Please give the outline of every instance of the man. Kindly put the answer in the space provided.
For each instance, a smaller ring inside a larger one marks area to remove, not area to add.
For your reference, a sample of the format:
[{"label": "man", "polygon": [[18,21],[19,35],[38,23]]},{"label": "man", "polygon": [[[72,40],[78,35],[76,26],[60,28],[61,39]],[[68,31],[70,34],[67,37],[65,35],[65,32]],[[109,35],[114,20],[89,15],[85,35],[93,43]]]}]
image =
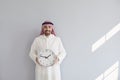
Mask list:
[{"label": "man", "polygon": [[[66,54],[65,50],[63,46],[60,38],[56,36],[55,32],[54,31],[54,25],[53,23],[49,21],[46,21],[42,23],[42,27],[41,31],[40,36],[39,36],[35,38],[31,47],[30,53],[29,54],[30,58],[34,61],[36,65],[35,72],[35,80],[61,80],[60,65],[64,58],[65,58]],[[54,63],[55,64],[49,67],[45,67],[39,64],[41,63],[38,60],[37,54],[37,50],[43,50],[45,49],[49,49],[53,51],[56,55],[57,57]]]}]

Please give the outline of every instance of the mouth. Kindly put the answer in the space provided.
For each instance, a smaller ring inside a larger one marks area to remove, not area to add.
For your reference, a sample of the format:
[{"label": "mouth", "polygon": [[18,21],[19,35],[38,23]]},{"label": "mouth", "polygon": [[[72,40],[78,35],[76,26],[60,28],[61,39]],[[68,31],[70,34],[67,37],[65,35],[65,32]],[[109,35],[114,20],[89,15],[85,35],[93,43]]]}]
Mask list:
[{"label": "mouth", "polygon": [[50,32],[50,30],[46,30],[45,32]]}]

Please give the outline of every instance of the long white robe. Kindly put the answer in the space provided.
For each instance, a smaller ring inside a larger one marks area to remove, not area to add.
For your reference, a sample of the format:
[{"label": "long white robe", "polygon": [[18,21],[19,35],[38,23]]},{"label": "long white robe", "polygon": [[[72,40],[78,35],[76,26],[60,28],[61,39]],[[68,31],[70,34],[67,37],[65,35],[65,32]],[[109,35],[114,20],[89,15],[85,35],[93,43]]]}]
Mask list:
[{"label": "long white robe", "polygon": [[[66,53],[61,40],[60,38],[55,36],[52,34],[47,37],[45,35],[41,35],[35,38],[31,46],[31,49],[29,54],[30,58],[34,61],[36,65],[35,70],[35,80],[61,80],[61,76],[60,67],[61,62],[62,62],[66,55]],[[41,50],[43,49],[51,49],[54,53],[55,51],[55,53],[59,59],[58,63],[57,63],[54,65],[50,67],[46,67],[48,68],[40,66],[36,61],[37,54],[37,50]]]}]

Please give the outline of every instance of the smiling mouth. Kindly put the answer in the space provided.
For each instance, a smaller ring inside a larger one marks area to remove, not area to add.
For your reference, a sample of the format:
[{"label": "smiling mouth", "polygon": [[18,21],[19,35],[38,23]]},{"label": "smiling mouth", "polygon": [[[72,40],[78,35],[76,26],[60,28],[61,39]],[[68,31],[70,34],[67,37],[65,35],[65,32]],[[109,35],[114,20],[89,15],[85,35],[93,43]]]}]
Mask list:
[{"label": "smiling mouth", "polygon": [[50,30],[46,30],[45,32],[50,32]]}]

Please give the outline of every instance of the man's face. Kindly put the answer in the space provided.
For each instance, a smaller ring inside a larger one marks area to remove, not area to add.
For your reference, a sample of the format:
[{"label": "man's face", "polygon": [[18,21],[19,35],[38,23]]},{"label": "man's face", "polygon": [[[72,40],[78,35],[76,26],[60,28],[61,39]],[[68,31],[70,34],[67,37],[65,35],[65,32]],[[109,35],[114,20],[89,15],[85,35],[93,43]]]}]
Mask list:
[{"label": "man's face", "polygon": [[54,26],[50,24],[46,24],[44,25],[43,26],[43,30],[45,35],[47,36],[51,34],[53,27]]}]

